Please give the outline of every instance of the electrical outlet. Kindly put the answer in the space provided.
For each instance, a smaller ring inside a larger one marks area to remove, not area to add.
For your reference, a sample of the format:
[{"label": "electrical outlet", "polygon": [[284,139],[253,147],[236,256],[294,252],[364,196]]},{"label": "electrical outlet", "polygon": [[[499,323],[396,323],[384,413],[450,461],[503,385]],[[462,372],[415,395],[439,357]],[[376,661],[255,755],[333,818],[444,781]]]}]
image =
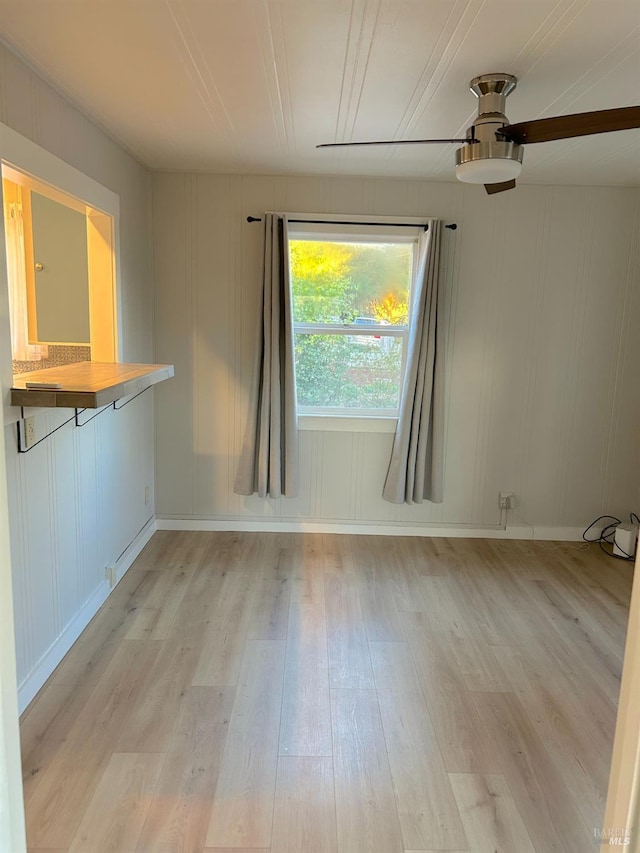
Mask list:
[{"label": "electrical outlet", "polygon": [[35,421],[35,416],[24,418],[24,430],[25,450],[33,447],[36,442]]},{"label": "electrical outlet", "polygon": [[501,491],[499,494],[499,509],[513,509],[515,504],[515,498],[512,492],[505,491]]},{"label": "electrical outlet", "polygon": [[117,582],[117,567],[114,565],[110,565],[105,567],[105,579],[108,580],[110,588],[113,589]]}]

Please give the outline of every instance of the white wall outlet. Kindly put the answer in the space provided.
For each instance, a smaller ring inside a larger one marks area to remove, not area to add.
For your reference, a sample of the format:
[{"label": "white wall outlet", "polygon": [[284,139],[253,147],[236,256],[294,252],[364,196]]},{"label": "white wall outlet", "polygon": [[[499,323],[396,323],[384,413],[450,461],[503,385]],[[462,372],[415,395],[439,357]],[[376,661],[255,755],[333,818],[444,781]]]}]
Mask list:
[{"label": "white wall outlet", "polygon": [[117,582],[117,567],[114,565],[109,565],[105,567],[105,579],[108,580],[110,588],[113,589]]},{"label": "white wall outlet", "polygon": [[36,442],[35,417],[31,416],[24,419],[24,432],[25,450],[33,447]]},{"label": "white wall outlet", "polygon": [[508,491],[500,491],[499,494],[499,509],[513,509],[515,505],[515,497],[513,493]]}]

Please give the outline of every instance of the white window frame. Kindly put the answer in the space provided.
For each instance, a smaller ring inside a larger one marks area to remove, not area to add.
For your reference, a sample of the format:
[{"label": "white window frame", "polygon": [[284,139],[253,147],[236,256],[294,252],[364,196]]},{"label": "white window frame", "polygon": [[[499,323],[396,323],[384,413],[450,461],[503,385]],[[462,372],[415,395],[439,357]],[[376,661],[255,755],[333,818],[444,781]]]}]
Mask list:
[{"label": "white window frame", "polygon": [[[395,243],[413,244],[414,248],[408,304],[412,304],[418,253],[417,248],[420,235],[424,232],[425,218],[328,215],[322,216],[310,214],[289,214],[289,240],[311,240],[320,242]],[[398,416],[398,409],[369,409],[298,406],[299,424],[300,429],[312,430],[394,432]],[[399,383],[401,389],[406,367],[407,347],[411,321],[411,310],[407,326],[318,323],[294,323],[294,334],[325,334],[370,336],[374,334],[403,338],[402,359]],[[341,224],[330,224],[326,219],[340,219]],[[314,222],[290,222],[299,218]]]}]

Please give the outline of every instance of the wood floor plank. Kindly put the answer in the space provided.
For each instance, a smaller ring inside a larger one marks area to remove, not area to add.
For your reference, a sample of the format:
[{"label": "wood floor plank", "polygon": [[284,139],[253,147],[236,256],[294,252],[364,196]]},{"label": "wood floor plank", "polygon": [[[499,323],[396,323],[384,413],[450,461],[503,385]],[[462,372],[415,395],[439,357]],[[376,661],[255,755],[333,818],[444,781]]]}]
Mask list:
[{"label": "wood floor plank", "polygon": [[378,563],[377,570],[380,575],[385,577],[396,606],[398,610],[413,611],[423,611],[428,608],[429,602],[421,583],[423,564],[419,570],[414,558],[415,550],[413,543],[414,537],[389,537],[384,562]]},{"label": "wood floor plank", "polygon": [[568,591],[569,600],[556,582],[552,580],[533,581],[527,586],[532,596],[554,621],[562,621],[562,630],[571,638],[589,644],[617,673],[621,673],[622,651],[626,632],[623,625],[617,627],[607,612],[606,615],[599,611],[597,620],[589,611],[580,600],[583,594],[576,585]]},{"label": "wood floor plank", "polygon": [[502,769],[517,808],[524,822],[535,849],[549,853],[583,853],[593,846],[592,827],[586,825],[579,813],[572,797],[556,770],[525,709],[513,695],[505,693],[475,693],[472,698],[489,732]]},{"label": "wood floor plank", "polygon": [[215,537],[210,535],[206,557],[210,570],[223,572],[238,571],[247,571],[246,562],[253,546],[257,541],[258,537],[250,537],[243,533],[230,531],[216,533]]},{"label": "wood floor plank", "polygon": [[331,573],[353,572],[353,559],[351,549],[351,537],[347,535],[330,533],[322,533],[322,565],[324,572]]},{"label": "wood floor plank", "polygon": [[250,629],[253,597],[255,592],[255,578],[248,574],[237,572],[231,572],[222,577],[222,584],[212,601],[212,612],[206,623],[199,626],[202,632],[201,649],[192,680],[193,686],[234,686],[237,682],[246,640]]},{"label": "wood floor plank", "polygon": [[376,693],[372,690],[341,689],[331,691],[334,753],[334,772],[338,849],[339,853],[403,853],[404,848]]},{"label": "wood floor plank", "polygon": [[495,649],[502,666],[541,740],[546,746],[552,761],[587,823],[594,814],[604,813],[607,790],[613,738],[613,727],[606,738],[594,721],[590,709],[589,685],[585,682],[582,696],[571,695],[570,686],[565,680],[555,678],[547,665],[538,663],[531,649],[525,648],[514,649],[506,646]]},{"label": "wood floor plank", "polygon": [[366,631],[357,586],[354,580],[345,575],[329,574],[325,576],[325,592],[330,688],[373,689],[374,683]]},{"label": "wood floor plank", "polygon": [[365,537],[354,555],[354,562],[356,566],[358,590],[368,641],[402,641],[406,639],[404,633],[401,617],[393,595],[394,582],[389,580],[391,558],[388,544],[385,541],[386,537]]},{"label": "wood floor plank", "polygon": [[[576,623],[566,600],[556,592],[549,597],[540,583],[534,584],[527,578],[515,578],[503,572],[503,589],[509,590],[503,604],[506,619],[510,626],[504,645],[515,647],[523,645],[544,647],[552,657],[559,652],[587,677],[596,681],[615,704],[619,693],[621,669],[619,659],[602,648]],[[494,566],[486,579],[485,588],[491,587],[495,590],[501,578]],[[522,606],[526,599],[528,607]]]},{"label": "wood floor plank", "polygon": [[170,853],[177,850],[200,850],[204,847],[209,820],[233,704],[235,688],[213,688],[191,687],[188,691],[176,729],[176,734],[169,747],[136,849],[145,853]]},{"label": "wood floor plank", "polygon": [[259,533],[247,556],[247,570],[257,576],[277,581],[286,581],[291,583],[301,551],[302,534]]},{"label": "wood floor plank", "polygon": [[415,553],[416,566],[422,575],[445,575],[452,571],[456,571],[464,564],[467,551],[472,548],[476,540],[454,539],[445,538],[415,537],[413,544],[413,549]]},{"label": "wood floor plank", "polygon": [[157,573],[143,572],[134,572],[131,568],[125,577],[115,589],[104,607],[100,609],[89,625],[83,637],[83,642],[74,644],[52,675],[49,683],[59,686],[68,685],[97,685],[109,665],[135,619],[139,608],[143,606],[146,599],[158,579]]},{"label": "wood floor plank", "polygon": [[136,571],[160,571],[164,569],[167,562],[176,550],[180,548],[184,537],[180,535],[177,531],[156,531],[137,558],[132,567]]},{"label": "wood floor plank", "polygon": [[[434,574],[442,576],[449,573],[449,567],[446,562],[434,558],[434,554],[428,550],[428,539],[417,537],[397,537],[398,547],[397,552],[402,564],[408,568],[414,576],[421,577]],[[403,608],[413,610],[413,607]]]},{"label": "wood floor plank", "polygon": [[248,631],[247,638],[254,640],[285,640],[287,635],[288,615],[292,581],[285,577],[278,579],[267,577],[254,582],[255,587],[252,602],[251,610],[248,616]]},{"label": "wood floor plank", "polygon": [[507,691],[511,689],[479,627],[475,625],[473,615],[455,594],[449,577],[430,576],[423,578],[421,585],[431,605],[425,610],[427,622],[432,630],[441,636],[468,690],[475,691]]},{"label": "wood floor plank", "polygon": [[174,619],[191,580],[197,569],[205,550],[205,543],[200,539],[185,541],[177,564],[169,566],[162,572],[137,613],[126,636],[127,639],[139,639],[164,640]]},{"label": "wood floor plank", "polygon": [[337,853],[336,820],[332,758],[322,757],[287,757],[279,757],[278,763],[271,853]]},{"label": "wood floor plank", "polygon": [[407,643],[371,643],[370,648],[382,723],[389,760],[404,845],[409,848],[465,848],[467,841],[448,776],[414,667]]},{"label": "wood floor plank", "polygon": [[[578,564],[570,553],[563,550],[559,553],[555,573],[546,572],[542,579],[555,583],[565,597],[573,603],[577,601],[579,606],[584,606],[591,617],[599,624],[614,632],[616,642],[624,641],[626,622],[624,617],[628,607],[629,591],[626,587],[612,589],[605,581],[612,575],[600,572],[594,577],[590,559],[582,559]],[[632,572],[630,564],[629,574],[631,578]]]},{"label": "wood floor plank", "polygon": [[323,556],[323,550],[324,534],[305,534],[301,536],[298,551],[293,562],[293,575],[291,585],[291,602],[324,606],[324,580],[325,560]]},{"label": "wood floor plank", "polygon": [[134,851],[164,759],[164,755],[155,754],[113,753],[109,762],[90,802],[69,848],[69,853],[85,853],[91,849],[101,853],[120,853],[127,850]]},{"label": "wood floor plank", "polygon": [[460,575],[462,584],[469,588],[476,587],[476,598],[474,604],[485,611],[498,632],[501,644],[517,645],[523,641],[523,635],[536,636],[549,630],[548,621],[538,608],[522,605],[525,598],[524,588],[519,577],[510,564],[504,565],[492,562],[490,558],[491,551],[486,551],[484,542],[480,552],[481,557],[476,565],[470,564],[464,567]]},{"label": "wood floor plank", "polygon": [[332,756],[331,719],[326,624],[324,606],[292,603],[289,619],[284,676],[284,682],[279,747],[279,754],[285,756]]},{"label": "wood floor plank", "polygon": [[587,709],[591,723],[600,732],[594,737],[593,744],[607,743],[611,749],[613,741],[613,733],[616,725],[619,682],[614,681],[611,687],[605,679],[604,684],[600,681],[600,671],[590,665],[592,660],[589,656],[590,647],[580,644],[566,645],[558,634],[545,637],[539,637],[536,642],[527,643],[527,649],[550,678],[555,678],[557,682],[567,694],[579,702],[581,697],[587,695],[589,702]]},{"label": "wood floor plank", "polygon": [[157,752],[166,751],[173,735],[187,688],[191,683],[200,657],[203,644],[204,627],[215,608],[224,580],[221,575],[196,572],[184,594],[175,617],[166,638],[162,643],[156,660],[146,675],[143,691],[130,718],[127,728],[122,733],[115,751],[128,752]]},{"label": "wood floor plank", "polygon": [[285,642],[277,640],[251,640],[246,642],[246,649],[239,678],[210,821],[206,837],[206,847],[225,846],[266,847],[271,846],[271,839],[284,666]]},{"label": "wood floor plank", "polygon": [[460,607],[464,612],[472,614],[473,624],[478,633],[489,646],[500,645],[509,641],[510,637],[505,635],[500,629],[492,617],[491,608],[485,599],[485,592],[482,581],[482,574],[479,570],[473,578],[460,572],[453,572],[448,575],[449,584],[453,595],[458,602]]},{"label": "wood floor plank", "polygon": [[468,838],[472,840],[474,853],[536,853],[521,817],[518,812],[505,779],[499,775],[450,774],[451,783]]},{"label": "wood floor plank", "polygon": [[453,572],[449,575],[452,592],[460,602],[460,606],[472,611],[474,622],[487,644],[491,646],[505,644],[514,642],[513,628],[511,622],[506,618],[504,610],[505,603],[499,589],[493,585],[493,575],[489,573],[480,564],[475,567],[458,572]]},{"label": "wood floor plank", "polygon": [[428,708],[447,772],[471,772],[492,773],[501,771],[491,741],[463,680],[440,637],[430,629],[425,613],[403,613],[410,649],[427,708]]},{"label": "wood floor plank", "polygon": [[65,848],[45,848],[37,847],[39,848],[29,847],[28,849],[29,853],[68,853],[68,848],[64,847]]},{"label": "wood floor plank", "polygon": [[[574,549],[563,549],[558,556],[560,566],[564,571],[562,577],[577,580],[588,587],[594,593],[594,599],[609,603],[614,614],[619,611],[616,602],[623,605],[625,612],[627,608],[632,588],[634,572],[634,562],[621,561],[611,558],[607,558],[607,571],[602,571],[603,554],[597,545],[592,545],[586,553],[582,551],[578,552]],[[559,575],[557,569],[553,574],[556,579]]]},{"label": "wood floor plank", "polygon": [[52,684],[44,689],[21,720],[20,725],[23,783],[23,792],[25,800],[29,798],[42,776],[64,743],[77,718],[89,699],[94,689],[92,685],[60,686]]},{"label": "wood floor plank", "polygon": [[151,668],[159,652],[158,643],[147,641],[122,641],[110,664],[79,715],[65,740],[29,798],[25,801],[28,845],[35,847],[65,847],[69,845],[114,748],[118,735],[125,727],[134,705],[143,688],[144,676]]}]

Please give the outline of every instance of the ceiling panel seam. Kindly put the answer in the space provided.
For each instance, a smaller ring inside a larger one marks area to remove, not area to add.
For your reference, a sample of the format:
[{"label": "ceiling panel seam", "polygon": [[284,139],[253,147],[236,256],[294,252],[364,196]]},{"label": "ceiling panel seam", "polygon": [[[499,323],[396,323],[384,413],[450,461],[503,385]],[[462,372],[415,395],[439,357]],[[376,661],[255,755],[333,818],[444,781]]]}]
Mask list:
[{"label": "ceiling panel seam", "polygon": [[[179,55],[185,69],[194,86],[195,90],[217,131],[224,133],[237,149],[237,135],[232,121],[213,77],[204,59],[200,48],[185,13],[184,25],[179,21],[170,1],[165,0],[165,4],[168,11],[178,37]],[[202,68],[195,55],[196,49],[201,56]],[[209,78],[210,84],[205,79],[205,74]],[[186,29],[189,29],[190,39],[187,35]]]},{"label": "ceiling panel seam", "polygon": [[[446,20],[443,25],[429,57],[426,61],[414,88],[409,98],[407,106],[398,124],[397,135],[404,136],[412,122],[415,124],[415,115],[420,103],[432,82],[439,65],[443,53],[451,42],[462,18],[466,13],[473,0],[456,0]],[[460,6],[464,7],[463,12],[458,11]],[[444,41],[445,47],[440,49]]]},{"label": "ceiling panel seam", "polygon": [[[266,2],[265,7],[269,48],[269,62],[265,61],[264,50],[262,56],[264,69],[270,92],[270,105],[275,127],[287,156],[290,157],[295,146],[295,135],[293,117],[291,106],[290,79],[288,69],[281,5]],[[278,29],[278,49],[275,41],[274,24]],[[279,74],[279,66],[282,62],[284,74]],[[268,70],[273,69],[273,80]]]},{"label": "ceiling panel seam", "polygon": [[[521,73],[529,73],[538,64],[544,59],[551,48],[574,24],[584,10],[591,2],[591,0],[574,0],[569,6],[550,27],[545,35],[536,46],[535,58],[528,66],[524,67]],[[573,16],[571,13],[575,6],[576,8]]]},{"label": "ceiling panel seam", "polygon": [[526,63],[533,57],[537,57],[539,52],[544,46],[546,41],[552,38],[555,29],[574,6],[581,4],[583,8],[591,0],[559,0],[536,30],[514,57],[514,68],[526,68]]},{"label": "ceiling panel seam", "polygon": [[453,30],[431,76],[428,84],[419,100],[407,125],[405,131],[411,132],[417,123],[422,120],[438,89],[449,72],[453,63],[463,46],[473,26],[486,5],[486,0],[469,0],[465,9]]},{"label": "ceiling panel seam", "polygon": [[[375,5],[369,0],[354,0],[351,11],[345,56],[336,129],[336,140],[342,141],[351,140],[361,100],[366,74],[379,17],[381,0],[374,0]],[[360,7],[359,23],[355,23],[356,7]]]},{"label": "ceiling panel seam", "polygon": [[[462,14],[448,38],[447,43],[430,77],[429,83],[415,108],[411,117],[405,128],[405,132],[409,137],[412,133],[414,127],[422,121],[438,90],[463,46],[473,26],[485,7],[487,0],[469,0]],[[434,168],[438,169],[445,160],[451,161],[452,146],[445,146],[436,155],[434,161]],[[469,113],[467,121],[459,133],[465,132],[468,125],[472,122],[476,115],[475,111]],[[397,155],[393,152],[391,160]]]},{"label": "ceiling panel seam", "polygon": [[[640,56],[639,41],[640,27],[628,34],[593,65],[562,93],[547,105],[543,112],[538,113],[535,118],[541,117],[545,113],[564,113],[581,98],[594,88],[621,65],[634,55]],[[577,88],[578,94],[572,97],[570,93]],[[615,61],[606,69],[608,59]],[[625,51],[625,43],[628,43],[629,48],[628,52]],[[585,83],[590,78],[594,79],[591,84]],[[614,106],[624,106],[624,104],[617,104]]]}]

